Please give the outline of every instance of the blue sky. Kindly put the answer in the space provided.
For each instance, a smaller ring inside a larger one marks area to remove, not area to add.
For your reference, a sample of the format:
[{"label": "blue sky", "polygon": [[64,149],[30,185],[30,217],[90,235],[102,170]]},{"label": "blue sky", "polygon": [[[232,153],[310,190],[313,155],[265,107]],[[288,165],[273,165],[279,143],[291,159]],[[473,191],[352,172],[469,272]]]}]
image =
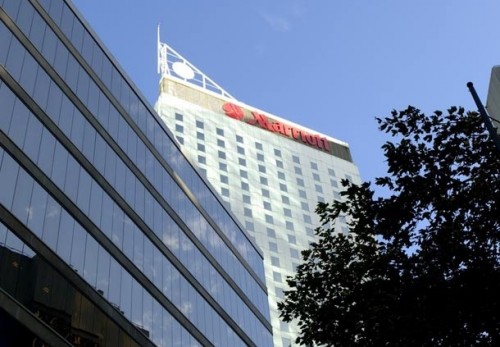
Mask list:
[{"label": "blue sky", "polygon": [[466,86],[467,81],[473,81],[479,94],[485,103],[491,67],[500,64],[500,1],[496,0],[349,0],[182,0],[74,0],[75,4],[117,60],[149,101],[153,104],[157,96],[159,77],[156,72],[156,27],[160,22],[162,39],[239,100],[268,112],[348,142],[363,179],[369,181],[385,173],[383,153],[380,147],[388,138],[379,132],[374,118],[390,114],[391,110],[413,105],[427,112],[455,105],[476,109]]}]

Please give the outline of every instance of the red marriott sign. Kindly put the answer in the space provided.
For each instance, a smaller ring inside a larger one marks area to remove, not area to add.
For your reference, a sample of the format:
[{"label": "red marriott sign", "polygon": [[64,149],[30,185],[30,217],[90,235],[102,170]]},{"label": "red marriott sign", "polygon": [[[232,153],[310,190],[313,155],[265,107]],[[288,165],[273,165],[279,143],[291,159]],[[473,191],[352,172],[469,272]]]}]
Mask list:
[{"label": "red marriott sign", "polygon": [[303,142],[305,144],[325,151],[330,152],[329,140],[316,134],[312,134],[305,131],[275,120],[269,118],[265,115],[254,111],[247,112],[239,106],[231,103],[225,103],[222,107],[226,115],[230,117],[275,133],[277,133],[294,140]]}]

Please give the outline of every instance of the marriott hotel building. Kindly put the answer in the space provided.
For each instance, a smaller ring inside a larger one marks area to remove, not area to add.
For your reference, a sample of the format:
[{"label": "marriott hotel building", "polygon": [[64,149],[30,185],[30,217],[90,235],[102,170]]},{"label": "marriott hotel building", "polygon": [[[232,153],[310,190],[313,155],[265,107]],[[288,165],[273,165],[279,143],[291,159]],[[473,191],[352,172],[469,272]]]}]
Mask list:
[{"label": "marriott hotel building", "polygon": [[[292,275],[301,259],[300,252],[315,240],[314,230],[319,224],[319,219],[315,213],[317,201],[332,201],[340,198],[341,178],[360,182],[359,172],[352,160],[349,147],[346,143],[278,117],[238,101],[169,46],[159,42],[160,95],[156,105],[157,112],[174,134],[183,151],[198,168],[200,174],[209,181],[263,252],[264,256],[266,286],[268,290],[274,346],[279,347],[295,346],[297,326],[280,322],[277,304],[283,297],[283,291],[287,289],[286,277]],[[341,218],[334,225],[338,231],[346,231],[345,219]]]},{"label": "marriott hotel building", "polygon": [[[205,173],[195,168],[182,152],[178,142],[72,5],[67,0],[0,0],[0,346],[246,346],[269,347],[273,344],[262,252],[214,189],[204,180]],[[229,118],[189,103],[181,101],[162,107],[183,130],[175,132],[180,136],[198,128],[206,140],[186,139],[185,143],[204,145],[205,166],[212,161],[234,171],[238,164],[229,164],[233,144],[223,138],[243,134],[217,125],[216,114],[227,123]],[[248,206],[254,231],[260,230],[260,212],[251,209],[251,203],[260,203],[248,189]],[[220,141],[227,144],[225,159],[207,155]],[[248,164],[264,151],[250,152],[250,137],[245,137]],[[230,184],[237,184],[235,172],[225,184],[224,199],[229,195]],[[279,223],[276,211],[270,218]],[[275,237],[283,237],[276,228]],[[248,170],[249,180],[255,174]]]}]

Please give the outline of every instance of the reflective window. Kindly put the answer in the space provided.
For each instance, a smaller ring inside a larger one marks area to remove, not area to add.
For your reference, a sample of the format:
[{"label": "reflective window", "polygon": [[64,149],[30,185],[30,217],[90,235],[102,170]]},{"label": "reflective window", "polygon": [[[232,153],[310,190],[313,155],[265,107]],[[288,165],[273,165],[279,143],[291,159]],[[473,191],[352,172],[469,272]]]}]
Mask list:
[{"label": "reflective window", "polygon": [[274,252],[278,252],[278,248],[276,243],[274,242],[269,242],[269,250]]},{"label": "reflective window", "polygon": [[276,238],[276,233],[274,229],[268,228],[266,229],[267,233],[267,236],[272,238]]},{"label": "reflective window", "polygon": [[272,256],[271,259],[271,263],[274,267],[275,266],[279,267],[280,265],[279,258]]}]

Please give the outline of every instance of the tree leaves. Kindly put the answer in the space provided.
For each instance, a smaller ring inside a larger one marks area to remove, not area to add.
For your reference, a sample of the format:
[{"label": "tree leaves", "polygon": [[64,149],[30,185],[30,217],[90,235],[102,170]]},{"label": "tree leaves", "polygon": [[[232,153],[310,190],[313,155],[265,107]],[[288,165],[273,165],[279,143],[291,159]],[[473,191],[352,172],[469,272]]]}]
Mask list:
[{"label": "tree leaves", "polygon": [[[389,191],[386,197],[375,197],[369,182],[358,186],[343,180],[343,201],[319,203],[316,210],[323,225],[315,229],[320,241],[311,245],[311,249],[302,253],[303,260],[295,277],[288,281],[290,289],[278,306],[285,321],[299,320],[301,329],[297,342],[305,345],[354,346],[500,346],[500,305],[498,297],[500,290],[500,165],[493,145],[476,113],[452,106],[447,113],[436,111],[427,117],[417,109],[410,106],[402,111],[392,111],[388,117],[377,119],[379,129],[392,137],[382,148],[387,159],[388,175],[375,179],[375,184]],[[329,228],[336,217],[350,215],[349,233],[343,234]]]}]

